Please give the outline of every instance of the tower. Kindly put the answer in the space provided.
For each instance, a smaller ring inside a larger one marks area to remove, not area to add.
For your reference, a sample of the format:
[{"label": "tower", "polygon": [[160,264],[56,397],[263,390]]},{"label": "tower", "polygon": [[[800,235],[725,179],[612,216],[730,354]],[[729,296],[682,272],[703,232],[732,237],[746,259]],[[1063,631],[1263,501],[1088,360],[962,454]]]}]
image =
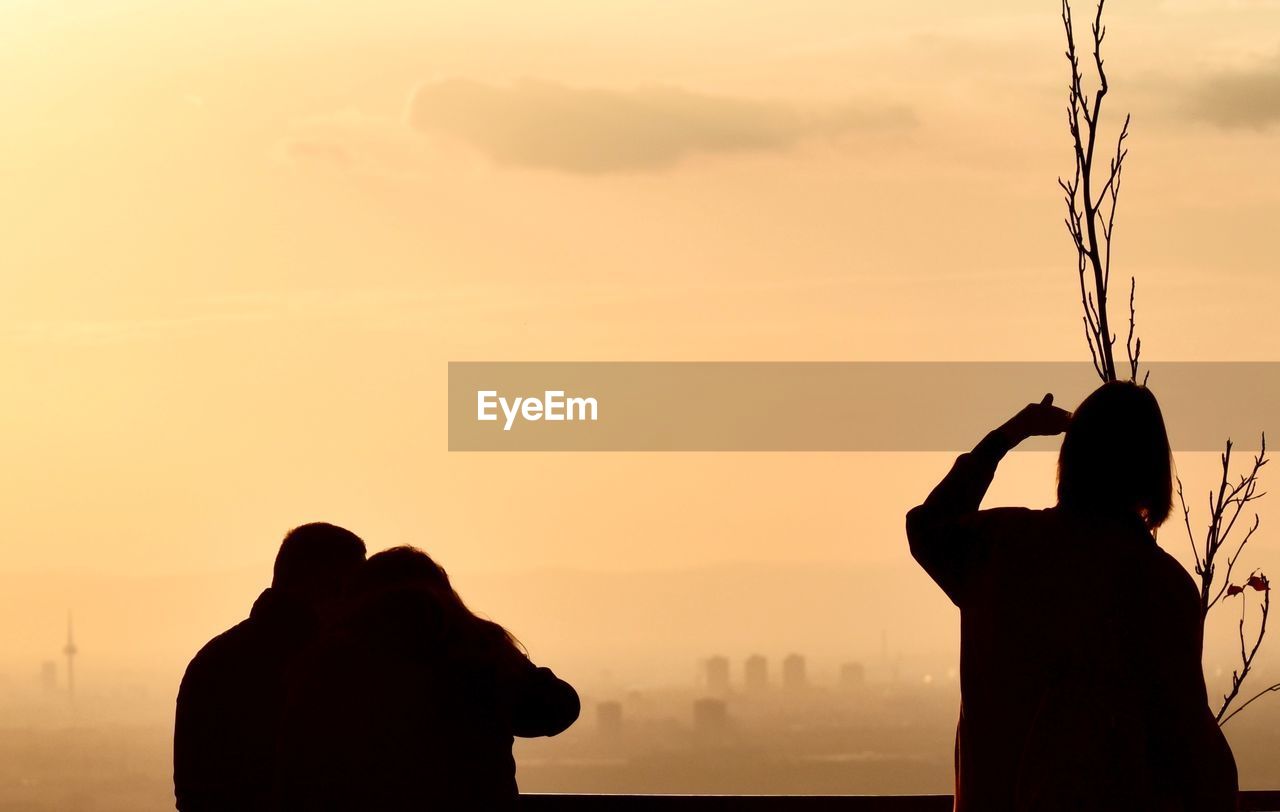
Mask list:
[{"label": "tower", "polygon": [[66,658],[67,680],[67,689],[69,698],[74,699],[74,659],[78,653],[78,649],[74,642],[73,633],[72,617],[69,611],[67,626],[67,642],[63,649],[63,653]]}]

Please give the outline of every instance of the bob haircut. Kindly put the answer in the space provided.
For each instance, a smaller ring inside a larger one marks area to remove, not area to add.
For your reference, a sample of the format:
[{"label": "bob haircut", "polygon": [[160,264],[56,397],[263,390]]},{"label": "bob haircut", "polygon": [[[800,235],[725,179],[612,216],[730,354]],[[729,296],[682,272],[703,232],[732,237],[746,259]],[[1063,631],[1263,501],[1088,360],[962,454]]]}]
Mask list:
[{"label": "bob haircut", "polygon": [[1138,514],[1149,531],[1155,531],[1167,518],[1171,509],[1173,473],[1170,445],[1160,407],[1153,393],[1144,386],[1129,380],[1104,383],[1084,400],[1071,417],[1059,454],[1057,495],[1060,506],[1079,512],[1098,515]]}]

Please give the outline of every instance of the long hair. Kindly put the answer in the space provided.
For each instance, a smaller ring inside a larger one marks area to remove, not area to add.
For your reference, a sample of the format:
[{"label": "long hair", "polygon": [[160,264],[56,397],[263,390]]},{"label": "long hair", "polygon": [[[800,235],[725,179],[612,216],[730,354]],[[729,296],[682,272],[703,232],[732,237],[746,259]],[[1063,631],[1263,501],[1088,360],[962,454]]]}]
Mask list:
[{"label": "long hair", "polygon": [[1106,382],[1086,398],[1072,415],[1061,448],[1058,463],[1058,501],[1063,507],[1085,513],[1100,515],[1137,514],[1149,530],[1153,531],[1167,519],[1171,509],[1173,475],[1170,445],[1160,407],[1153,393],[1144,386],[1128,381]]},{"label": "long hair", "polygon": [[369,557],[356,576],[352,592],[356,605],[366,608],[376,605],[406,609],[411,606],[430,611],[440,636],[459,649],[508,648],[518,652],[523,650],[518,640],[502,626],[471,611],[451,584],[447,572],[426,553],[417,548],[405,545],[379,552]]}]

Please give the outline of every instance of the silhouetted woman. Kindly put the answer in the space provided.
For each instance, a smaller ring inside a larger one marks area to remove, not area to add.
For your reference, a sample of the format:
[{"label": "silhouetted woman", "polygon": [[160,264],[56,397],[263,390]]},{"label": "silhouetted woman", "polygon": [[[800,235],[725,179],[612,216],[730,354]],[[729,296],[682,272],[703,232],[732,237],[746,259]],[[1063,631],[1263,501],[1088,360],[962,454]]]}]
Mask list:
[{"label": "silhouetted woman", "polygon": [[[1149,389],[1130,383],[1109,383],[1092,393],[1072,415],[1052,405],[1052,396],[1027,407],[964,454],[924,502],[906,515],[912,554],[961,610],[961,711],[956,740],[956,808],[959,812],[1021,810],[1191,810],[1203,812],[1234,809],[1237,786],[1234,759],[1208,708],[1201,664],[1202,626],[1198,592],[1186,571],[1156,545],[1153,534],[1170,513],[1172,481],[1170,448],[1159,406]],[[1024,438],[1065,432],[1058,463],[1058,505],[1042,510],[1015,508],[978,509],[1001,458]]]},{"label": "silhouetted woman", "polygon": [[509,808],[517,799],[512,736],[554,736],[569,727],[579,715],[579,699],[574,689],[547,669],[534,666],[503,627],[473,615],[453,589],[444,570],[417,548],[400,547],[371,556],[358,574],[348,617],[295,676],[280,746],[279,800],[285,810],[484,810]]}]

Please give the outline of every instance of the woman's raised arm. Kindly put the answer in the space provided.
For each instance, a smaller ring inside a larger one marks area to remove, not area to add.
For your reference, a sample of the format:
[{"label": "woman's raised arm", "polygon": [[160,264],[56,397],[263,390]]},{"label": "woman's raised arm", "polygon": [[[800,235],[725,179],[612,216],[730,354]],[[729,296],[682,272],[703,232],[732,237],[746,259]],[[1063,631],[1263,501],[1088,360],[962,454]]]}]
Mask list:
[{"label": "woman's raised arm", "polygon": [[1070,413],[1052,405],[1052,394],[1047,394],[1041,402],[1029,404],[1003,425],[989,433],[969,452],[958,457],[951,469],[922,504],[909,511],[906,517],[906,530],[912,555],[958,606],[972,551],[965,537],[966,517],[977,512],[1001,459],[1008,451],[1028,437],[1058,434],[1065,430]]}]

